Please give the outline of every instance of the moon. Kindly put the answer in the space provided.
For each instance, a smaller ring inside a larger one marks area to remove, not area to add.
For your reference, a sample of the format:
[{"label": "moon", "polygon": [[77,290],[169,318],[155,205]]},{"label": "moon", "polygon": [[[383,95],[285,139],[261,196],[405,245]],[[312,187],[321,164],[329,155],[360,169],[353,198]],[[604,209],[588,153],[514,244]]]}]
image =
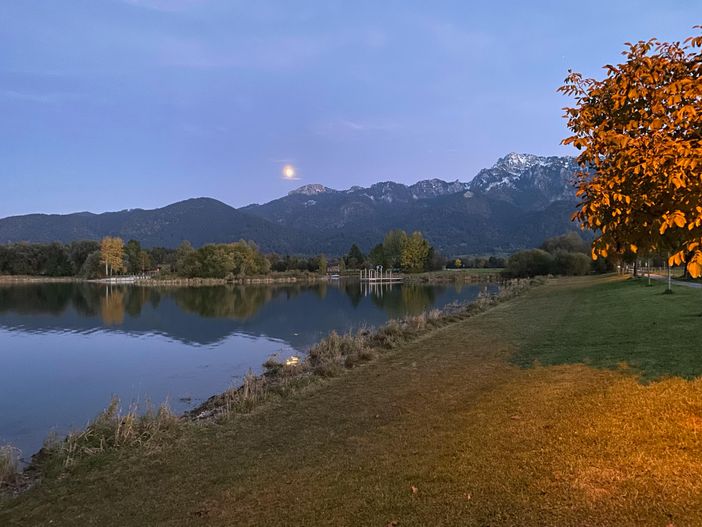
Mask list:
[{"label": "moon", "polygon": [[294,167],[292,165],[288,164],[283,167],[282,172],[284,179],[288,180],[292,180],[296,179],[296,171]]}]

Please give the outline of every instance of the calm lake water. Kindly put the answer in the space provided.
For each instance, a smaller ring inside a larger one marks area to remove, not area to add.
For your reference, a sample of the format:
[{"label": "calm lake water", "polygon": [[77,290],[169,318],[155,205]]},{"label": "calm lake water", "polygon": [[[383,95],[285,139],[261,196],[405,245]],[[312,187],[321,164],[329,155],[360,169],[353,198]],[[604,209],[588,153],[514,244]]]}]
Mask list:
[{"label": "calm lake water", "polygon": [[238,383],[249,368],[257,372],[268,357],[278,353],[281,359],[300,354],[333,329],[341,332],[364,325],[376,327],[390,318],[422,312],[432,307],[473,300],[485,285],[430,286],[424,285],[395,285],[372,290],[358,283],[272,286],[226,286],[179,288],[159,288],[73,283],[0,285],[0,444],[11,443],[22,450],[25,460],[40,448],[45,437],[52,431],[61,434],[83,426],[106,406],[114,394],[120,397],[124,406],[149,401],[157,405],[166,400],[177,413],[192,408],[210,396]]}]

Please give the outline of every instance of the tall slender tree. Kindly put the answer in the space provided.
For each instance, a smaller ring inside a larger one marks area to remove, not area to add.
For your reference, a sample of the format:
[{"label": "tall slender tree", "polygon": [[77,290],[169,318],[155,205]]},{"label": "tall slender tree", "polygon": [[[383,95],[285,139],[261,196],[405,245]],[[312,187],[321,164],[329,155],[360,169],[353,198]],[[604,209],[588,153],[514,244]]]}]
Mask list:
[{"label": "tall slender tree", "polygon": [[124,260],[124,243],[122,239],[118,237],[111,237],[109,236],[102,239],[100,247],[101,263],[103,263],[105,267],[105,272],[106,276],[110,276],[115,272],[120,272],[125,269]]}]

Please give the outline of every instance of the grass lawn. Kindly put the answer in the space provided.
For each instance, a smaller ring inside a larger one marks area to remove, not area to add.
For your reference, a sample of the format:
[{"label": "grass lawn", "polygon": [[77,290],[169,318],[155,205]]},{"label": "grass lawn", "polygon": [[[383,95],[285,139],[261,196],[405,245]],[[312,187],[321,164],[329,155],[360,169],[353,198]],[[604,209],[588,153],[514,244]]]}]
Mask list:
[{"label": "grass lawn", "polygon": [[702,375],[702,347],[693,344],[697,342],[702,343],[702,290],[676,287],[673,295],[662,294],[666,288],[664,282],[653,282],[651,287],[646,286],[647,278],[636,280],[596,283],[593,287],[573,289],[568,296],[569,305],[544,317],[536,327],[528,328],[520,324],[515,325],[514,330],[521,345],[512,360],[521,365],[531,365],[535,361],[546,366],[579,362],[601,368],[632,368],[647,381],[668,376],[678,376],[689,379]]},{"label": "grass lawn", "polygon": [[426,525],[555,526],[702,525],[702,380],[694,378],[701,372],[702,290],[675,288],[675,295],[662,295],[663,287],[606,277],[556,280],[474,318],[439,329],[401,349],[320,386],[228,422],[187,428],[178,440],[153,451],[128,450],[97,455],[60,480],[51,480],[0,506],[0,525],[194,525],[213,526],[320,525],[347,526]]}]

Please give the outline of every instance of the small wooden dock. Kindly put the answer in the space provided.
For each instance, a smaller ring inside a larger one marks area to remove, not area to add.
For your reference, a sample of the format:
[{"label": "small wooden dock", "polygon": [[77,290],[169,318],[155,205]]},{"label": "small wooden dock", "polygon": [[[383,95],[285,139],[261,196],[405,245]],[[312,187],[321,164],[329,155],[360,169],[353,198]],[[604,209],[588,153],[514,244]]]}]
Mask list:
[{"label": "small wooden dock", "polygon": [[93,280],[93,282],[109,284],[131,284],[144,281],[152,279],[147,275],[129,275],[127,276],[116,276]]},{"label": "small wooden dock", "polygon": [[359,275],[361,282],[370,283],[397,283],[401,282],[405,279],[400,275],[393,274],[392,270],[384,271],[382,267],[375,269],[364,269],[360,270]]}]

